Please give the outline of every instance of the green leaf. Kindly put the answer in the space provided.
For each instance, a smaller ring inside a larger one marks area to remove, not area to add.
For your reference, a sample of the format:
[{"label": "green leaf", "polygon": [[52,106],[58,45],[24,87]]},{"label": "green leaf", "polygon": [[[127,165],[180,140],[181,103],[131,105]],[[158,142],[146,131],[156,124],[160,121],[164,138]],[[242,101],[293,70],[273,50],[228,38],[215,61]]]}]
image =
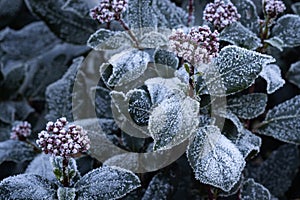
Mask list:
[{"label": "green leaf", "polygon": [[201,182],[205,184],[209,184],[215,187],[217,187],[225,191],[230,191],[239,180],[243,169],[245,165],[244,159],[242,155],[232,142],[222,135],[219,129],[215,126],[207,126],[203,128],[200,128],[193,138],[191,139],[190,144],[187,151],[187,155],[189,162],[195,173],[195,178]]},{"label": "green leaf", "polygon": [[294,84],[299,88],[300,88],[300,61],[297,62],[292,64],[289,70],[286,75],[289,82],[293,83]]},{"label": "green leaf", "polygon": [[83,176],[75,185],[78,197],[78,200],[93,199],[115,199],[120,198],[124,196],[128,193],[140,186],[140,180],[136,175],[129,171],[121,168],[104,166],[104,167],[99,168],[92,171]]},{"label": "green leaf", "polygon": [[76,196],[76,189],[74,188],[63,187],[59,187],[57,191],[58,200],[75,200]]},{"label": "green leaf", "polygon": [[252,93],[254,94],[243,95],[239,97],[229,98],[227,101],[227,109],[234,113],[235,114],[239,117],[245,119],[250,119],[255,118],[262,114],[265,110],[267,103],[267,95],[263,93]]},{"label": "green leaf", "polygon": [[219,36],[219,38],[221,41],[225,41],[238,46],[243,47],[250,50],[254,50],[261,46],[263,46],[262,45],[259,38],[256,35],[256,34],[251,31],[247,28],[243,26],[240,22],[235,22],[231,24],[223,29]]},{"label": "green leaf", "polygon": [[286,14],[279,18],[276,23],[272,30],[272,34],[270,35],[278,37],[283,43],[283,47],[295,47],[300,46],[300,16],[298,15]]},{"label": "green leaf", "polygon": [[78,15],[73,12],[64,10],[62,8],[66,2],[63,0],[50,0],[46,1],[34,0],[25,0],[25,2],[30,11],[40,19],[44,21],[50,29],[53,32],[60,38],[68,42],[76,44],[85,44],[89,37],[94,31],[97,27],[97,24],[91,19],[87,19],[78,17]]},{"label": "green leaf", "polygon": [[267,188],[266,188],[262,185],[258,183],[257,183],[252,179],[247,179],[246,182],[245,180],[241,189],[241,198],[244,200],[252,200],[256,199],[263,200],[271,200],[271,195]]},{"label": "green leaf", "polygon": [[260,74],[261,77],[264,78],[267,82],[267,93],[270,94],[274,93],[274,92],[280,88],[285,84],[285,80],[281,77],[281,70],[278,65],[273,64],[269,64],[271,65],[267,65],[263,66],[263,68]]},{"label": "green leaf", "polygon": [[39,200],[43,200],[56,199],[56,190],[57,186],[53,183],[42,177],[37,175],[27,174],[20,174],[22,175],[12,176],[5,179],[0,182],[0,198],[3,199],[24,199]]},{"label": "green leaf", "polygon": [[300,2],[297,2],[293,4],[292,3],[291,7],[294,13],[300,15]]},{"label": "green leaf", "polygon": [[299,133],[300,125],[300,94],[274,107],[273,109],[269,110],[265,119],[260,126],[257,131],[261,134],[274,137],[276,139],[289,143],[300,144],[300,137]]},{"label": "green leaf", "polygon": [[[260,53],[248,50],[235,46],[228,46],[223,48],[220,52],[218,57],[214,60],[213,64],[208,67],[204,72],[203,78],[209,91],[210,95],[219,96],[223,96],[236,93],[245,89],[252,85],[262,70],[263,66],[272,62],[276,62],[274,58],[268,55],[260,54]],[[205,87],[201,87],[200,91],[206,88]]]}]

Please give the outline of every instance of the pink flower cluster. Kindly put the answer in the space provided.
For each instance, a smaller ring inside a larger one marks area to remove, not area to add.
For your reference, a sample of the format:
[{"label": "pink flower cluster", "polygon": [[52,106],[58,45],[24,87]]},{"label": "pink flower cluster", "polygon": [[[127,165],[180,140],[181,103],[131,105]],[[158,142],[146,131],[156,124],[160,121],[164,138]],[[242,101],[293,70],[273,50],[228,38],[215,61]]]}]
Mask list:
[{"label": "pink flower cluster", "polygon": [[207,4],[204,10],[203,19],[213,24],[216,29],[220,30],[232,23],[238,21],[241,17],[241,16],[238,12],[236,7],[230,2],[226,4],[224,1],[220,0],[216,0],[212,3]]},{"label": "pink flower cluster", "polygon": [[47,154],[52,154],[56,156],[68,157],[75,154],[82,152],[86,152],[90,147],[90,141],[85,130],[81,126],[75,125],[68,125],[67,127],[68,122],[67,122],[66,118],[62,117],[63,118],[58,119],[55,123],[51,121],[47,123],[46,130],[41,131],[38,135],[38,139],[36,142],[43,151]]},{"label": "pink flower cluster", "polygon": [[275,18],[281,13],[283,13],[286,8],[283,2],[279,0],[266,0],[264,5],[264,10],[267,15],[271,18]]},{"label": "pink flower cluster", "polygon": [[31,134],[31,124],[26,121],[24,121],[17,123],[14,127],[13,125],[12,131],[10,137],[12,139],[16,139],[23,140]]},{"label": "pink flower cluster", "polygon": [[178,30],[172,33],[173,34],[169,37],[170,41],[170,46],[173,51],[180,57],[184,59],[194,65],[196,64],[207,63],[211,62],[212,58],[218,56],[219,47],[218,32],[216,31],[212,32],[208,26],[202,26],[204,27],[199,26],[198,28],[192,28],[188,34],[184,33],[183,30]]},{"label": "pink flower cluster", "polygon": [[90,10],[90,15],[93,19],[97,20],[101,23],[106,23],[118,18],[119,17],[121,13],[125,11],[128,5],[128,0],[101,0],[98,6],[97,6]]}]

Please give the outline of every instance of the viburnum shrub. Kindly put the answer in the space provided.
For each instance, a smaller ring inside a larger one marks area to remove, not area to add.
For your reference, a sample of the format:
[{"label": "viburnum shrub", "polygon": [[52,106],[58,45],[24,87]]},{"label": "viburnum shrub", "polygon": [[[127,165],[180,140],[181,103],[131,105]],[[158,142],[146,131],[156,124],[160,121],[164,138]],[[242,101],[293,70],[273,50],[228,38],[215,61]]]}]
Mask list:
[{"label": "viburnum shrub", "polygon": [[295,1],[267,0],[225,0],[201,1],[185,0],[181,1],[161,0],[92,0],[33,0],[13,1],[5,0],[0,2],[2,6],[0,28],[0,140],[0,160],[1,166],[0,199],[57,199],[61,200],[90,199],[247,199],[299,199],[300,175],[300,162],[299,146],[300,142],[300,4]]}]

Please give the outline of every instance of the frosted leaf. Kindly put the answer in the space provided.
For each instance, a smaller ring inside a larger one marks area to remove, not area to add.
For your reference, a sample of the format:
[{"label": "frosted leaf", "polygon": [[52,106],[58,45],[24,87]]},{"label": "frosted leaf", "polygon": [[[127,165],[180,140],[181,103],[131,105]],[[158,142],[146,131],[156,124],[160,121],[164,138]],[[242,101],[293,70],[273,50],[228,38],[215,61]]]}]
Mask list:
[{"label": "frosted leaf", "polygon": [[122,142],[125,147],[131,151],[129,152],[142,152],[144,148],[145,143],[145,139],[143,138],[139,138],[131,136],[123,132],[122,132],[121,136]]},{"label": "frosted leaf", "polygon": [[93,7],[97,5],[97,1],[91,0],[67,0],[66,2],[61,8],[66,11],[70,11],[78,15],[79,17],[84,18],[90,18],[89,14],[89,10]]},{"label": "frosted leaf", "polygon": [[65,4],[65,0],[51,0],[47,1],[33,0],[25,0],[25,2],[30,11],[40,19],[45,22],[52,32],[56,34],[60,38],[70,43],[79,44],[85,44],[89,37],[94,31],[97,27],[97,23],[90,18],[82,18],[78,17],[78,15],[73,12],[64,10],[61,7]]},{"label": "frosted leaf", "polygon": [[264,42],[269,44],[281,51],[283,51],[284,43],[281,39],[276,36],[273,37],[269,39],[265,40],[264,41]]},{"label": "frosted leaf", "polygon": [[104,166],[104,167],[99,168],[92,171],[83,176],[75,185],[78,197],[78,200],[93,199],[115,199],[120,198],[124,196],[128,193],[140,186],[140,180],[136,175],[129,171],[121,168]]},{"label": "frosted leaf", "polygon": [[239,117],[245,119],[250,119],[255,118],[262,114],[265,110],[267,103],[267,95],[263,93],[252,93],[254,94],[243,95],[239,97],[236,97],[227,99],[227,109],[234,113],[235,114]]},{"label": "frosted leaf", "polygon": [[280,88],[285,84],[285,80],[281,77],[281,72],[280,67],[274,64],[269,64],[271,65],[267,65],[263,66],[263,68],[260,74],[260,76],[266,80],[267,82],[267,93],[269,94],[273,93]]},{"label": "frosted leaf", "polygon": [[213,65],[209,66],[204,73],[203,77],[205,81],[211,95],[220,96],[224,96],[226,91],[227,95],[236,93],[245,89],[252,85],[264,66],[265,65],[276,61],[273,57],[256,52],[248,50],[235,46],[225,46],[220,52],[218,57],[214,61]]},{"label": "frosted leaf", "polygon": [[137,172],[142,169],[139,167],[141,167],[140,162],[141,162],[140,157],[141,156],[137,154],[139,153],[135,153],[129,152],[131,153],[125,153],[113,156],[105,161],[103,164],[104,165],[111,166],[115,166],[132,171]]},{"label": "frosted leaf", "polygon": [[205,184],[209,184],[215,187],[217,187],[225,191],[230,191],[239,180],[243,169],[245,165],[244,159],[242,155],[232,142],[222,135],[219,129],[215,126],[207,126],[203,128],[200,128],[195,136],[191,141],[187,151],[187,155],[189,162],[195,173],[195,178],[201,182]]},{"label": "frosted leaf", "polygon": [[20,174],[22,175],[12,176],[5,179],[0,182],[0,199],[20,199],[43,200],[56,199],[56,190],[57,186],[53,183],[42,177],[38,175],[26,174]]},{"label": "frosted leaf", "polygon": [[125,32],[118,31],[116,32],[100,28],[102,29],[97,30],[94,34],[91,35],[87,42],[87,45],[95,50],[99,50],[97,51],[104,50],[112,50],[117,49],[123,47],[129,47],[133,46],[133,43],[129,35]]},{"label": "frosted leaf", "polygon": [[106,78],[104,78],[104,80],[109,87],[120,86],[128,83],[140,77],[144,72],[147,68],[147,65],[150,60],[150,56],[147,52],[138,50],[136,49],[129,49],[131,50],[124,51],[118,54],[115,54],[108,62],[112,65],[108,65],[105,63],[100,67],[100,71],[102,75],[105,71],[110,70],[112,74],[106,74],[109,76]]},{"label": "frosted leaf", "polygon": [[9,1],[11,0],[1,0],[0,3],[0,7],[6,9],[1,9],[0,16],[1,19],[0,24],[0,29],[1,29],[6,26],[10,24],[19,14],[23,4],[23,1],[21,0]]},{"label": "frosted leaf", "polygon": [[222,31],[219,36],[219,40],[228,42],[232,44],[252,50],[254,50],[261,46],[263,46],[262,45],[259,38],[256,35],[256,34],[251,31],[247,28],[243,26],[240,22],[235,22],[225,27]]},{"label": "frosted leaf", "polygon": [[298,15],[297,15],[288,14],[284,15],[277,20],[276,23],[272,29],[272,36],[275,36],[279,38],[283,41],[283,47],[293,47],[300,46],[300,16]]},{"label": "frosted leaf", "polygon": [[173,172],[169,172],[168,174],[159,173],[154,176],[150,182],[142,198],[142,200],[166,200],[171,198],[171,196],[170,196],[175,189],[173,185],[174,184],[170,174]]},{"label": "frosted leaf", "polygon": [[291,7],[294,13],[300,15],[300,2],[297,2],[293,4],[292,3]]},{"label": "frosted leaf", "polygon": [[159,47],[168,45],[169,40],[168,37],[161,33],[154,31],[147,33],[143,35],[139,42],[139,46],[143,48],[157,48]]},{"label": "frosted leaf", "polygon": [[150,116],[148,128],[152,138],[154,139],[154,150],[158,150],[169,149],[183,142],[188,138],[195,132],[199,122],[198,118],[199,108],[199,103],[195,100],[189,97],[184,98],[184,96],[180,95],[180,90],[178,92],[166,99],[161,102],[158,106],[153,109]]},{"label": "frosted leaf", "polygon": [[76,195],[75,191],[76,193],[76,189],[74,188],[63,187],[59,187],[57,191],[57,194],[58,200],[75,200]]},{"label": "frosted leaf", "polygon": [[0,142],[0,163],[4,162],[5,161],[24,162],[25,161],[31,160],[36,156],[36,152],[33,149],[33,147],[23,142],[16,140],[5,140],[7,141]]},{"label": "frosted leaf", "polygon": [[286,101],[274,107],[273,109],[269,110],[265,119],[260,126],[257,131],[261,134],[273,137],[278,140],[290,143],[300,144],[300,136],[299,132],[300,126],[300,95],[298,95],[289,100]]},{"label": "frosted leaf", "polygon": [[234,124],[237,129],[238,132],[242,131],[244,128],[243,124],[241,123],[239,119],[235,114],[230,111],[227,111],[222,109],[218,109],[214,111],[215,114],[226,119],[228,119]]},{"label": "frosted leaf", "polygon": [[272,152],[272,153],[260,166],[252,168],[247,166],[248,177],[252,178],[256,181],[265,186],[269,190],[271,194],[278,197],[283,196],[290,187],[300,165],[299,152],[297,145],[285,144],[280,147],[276,150]]},{"label": "frosted leaf", "polygon": [[48,86],[46,90],[46,100],[49,112],[46,116],[45,118],[49,120],[50,121],[54,121],[62,116],[64,116],[70,121],[72,121],[73,117],[72,112],[72,104],[73,86],[76,76],[78,70],[83,60],[83,56],[73,60],[73,63],[69,68],[62,78]]},{"label": "frosted leaf", "polygon": [[240,20],[239,20],[243,26],[244,25],[247,29],[248,27],[252,32],[257,33],[258,33],[259,29],[259,16],[258,16],[255,4],[250,0],[231,0],[231,1],[237,8],[238,12],[241,16]]},{"label": "frosted leaf", "polygon": [[175,3],[174,3],[169,0],[152,0],[153,11],[155,14],[157,18],[158,26],[161,27],[173,28],[180,25],[187,25],[188,17],[188,13],[183,9],[175,5]]},{"label": "frosted leaf", "polygon": [[90,95],[95,98],[94,104],[97,117],[100,118],[112,118],[111,103],[111,98],[109,94],[110,92],[110,90],[106,88],[99,86],[98,86],[94,88],[93,87],[91,92],[96,95]]},{"label": "frosted leaf", "polygon": [[56,178],[53,172],[53,168],[50,162],[50,156],[45,154],[40,154],[34,158],[28,166],[25,172],[27,174],[35,174],[45,178],[51,181],[55,181],[56,179]]},{"label": "frosted leaf", "polygon": [[287,76],[288,81],[294,84],[299,88],[300,88],[300,61],[297,62],[292,64],[286,76]]},{"label": "frosted leaf", "polygon": [[[189,75],[185,68],[183,67],[180,68],[174,72],[175,77],[176,77],[182,81],[183,83],[188,84],[189,84]],[[197,88],[197,85],[196,86]]]},{"label": "frosted leaf", "polygon": [[164,65],[170,67],[174,70],[176,70],[178,66],[179,62],[179,60],[176,55],[172,52],[161,49],[157,49],[155,52],[154,57],[154,61],[158,71],[159,72],[161,65]]},{"label": "frosted leaf", "polygon": [[257,183],[252,179],[247,179],[243,184],[242,188],[241,189],[241,198],[244,200],[253,200],[257,199],[262,200],[271,200],[271,196],[270,193],[267,188],[266,188],[262,185],[258,183]]}]

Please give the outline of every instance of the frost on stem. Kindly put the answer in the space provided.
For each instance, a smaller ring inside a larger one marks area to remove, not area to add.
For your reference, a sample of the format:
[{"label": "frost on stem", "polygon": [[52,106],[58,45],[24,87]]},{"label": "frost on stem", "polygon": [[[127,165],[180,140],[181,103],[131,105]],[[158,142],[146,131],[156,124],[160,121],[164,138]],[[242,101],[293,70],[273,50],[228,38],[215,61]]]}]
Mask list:
[{"label": "frost on stem", "polygon": [[19,122],[15,125],[13,126],[10,136],[11,139],[15,139],[24,140],[31,134],[31,124],[26,121],[22,121],[20,122]]},{"label": "frost on stem", "polygon": [[128,5],[128,0],[100,0],[100,2],[97,6],[90,10],[90,15],[94,20],[98,20],[101,23],[107,23],[115,19],[117,19],[119,18],[121,13],[125,11]]},{"label": "frost on stem", "polygon": [[226,3],[223,1],[219,0],[215,0],[214,3],[210,3],[206,5],[203,15],[203,19],[207,21],[212,23],[216,29],[220,30],[232,23],[238,21],[241,17],[241,16],[238,12],[236,7],[230,2]]},{"label": "frost on stem", "polygon": [[90,147],[90,141],[85,130],[81,126],[75,125],[67,125],[68,123],[65,117],[61,117],[63,118],[58,119],[55,123],[51,121],[47,123],[46,130],[41,131],[38,135],[38,139],[36,142],[46,154],[52,154],[56,156],[68,157],[75,154],[82,152],[86,152]]},{"label": "frost on stem", "polygon": [[173,51],[180,57],[181,57],[189,62],[194,65],[201,63],[210,63],[213,57],[215,57],[218,55],[219,47],[219,42],[218,35],[219,35],[217,31],[212,32],[208,26],[200,26],[197,28],[193,27],[188,34],[184,33],[183,30],[179,29],[173,32],[169,39],[170,39],[170,46]]},{"label": "frost on stem", "polygon": [[276,18],[279,14],[283,13],[286,8],[283,2],[279,0],[263,0],[263,2],[264,6],[263,6],[265,14],[271,18]]}]

